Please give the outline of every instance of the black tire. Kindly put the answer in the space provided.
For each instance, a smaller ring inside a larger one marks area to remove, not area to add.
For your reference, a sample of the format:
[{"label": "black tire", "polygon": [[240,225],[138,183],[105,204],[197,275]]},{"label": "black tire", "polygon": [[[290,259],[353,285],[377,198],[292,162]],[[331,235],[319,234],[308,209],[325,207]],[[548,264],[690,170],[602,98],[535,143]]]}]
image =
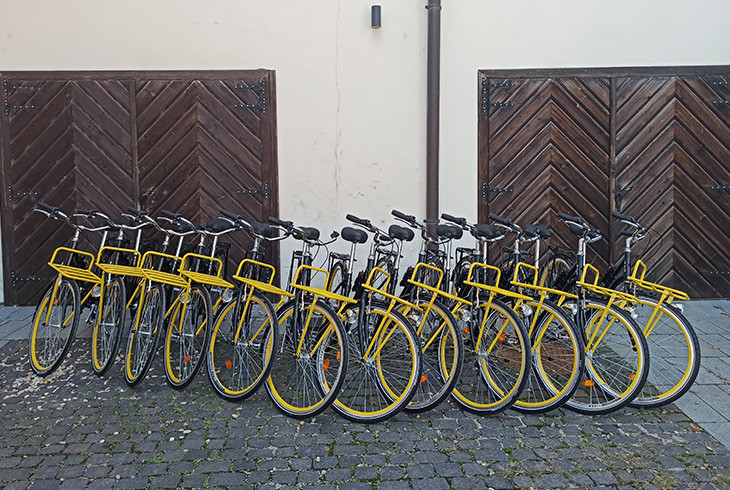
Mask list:
[{"label": "black tire", "polygon": [[159,338],[163,329],[163,324],[165,309],[164,291],[160,284],[152,284],[147,291],[143,291],[144,296],[139,302],[137,314],[130,330],[126,345],[125,374],[125,380],[129,386],[135,386],[144,379],[150,368],[157,349]]},{"label": "black tire", "polygon": [[183,305],[185,291],[181,292],[166,324],[165,340],[164,345],[165,373],[168,381],[173,388],[182,389],[191,383],[200,369],[206,356],[209,345],[209,340],[213,322],[211,299],[206,287],[196,286],[191,287],[188,293],[187,302]]},{"label": "black tire", "polygon": [[[406,318],[410,321],[419,340],[422,353],[421,360],[421,375],[413,397],[410,402],[404,409],[409,412],[418,413],[435,408],[451,394],[461,374],[464,356],[463,335],[457,328],[456,320],[444,304],[436,299],[432,304],[427,318],[423,321],[423,312],[413,311],[405,314]],[[425,308],[429,302],[425,299],[419,301],[418,306]]]},{"label": "black tire", "polygon": [[[210,381],[219,396],[229,401],[237,401],[245,399],[255,393],[268,377],[276,356],[278,336],[278,318],[270,301],[262,295],[253,292],[249,297],[239,294],[237,299],[224,307],[217,317],[210,341],[210,348],[207,354],[207,364]],[[246,305],[248,300],[248,307],[238,305]]]},{"label": "black tire", "polygon": [[606,310],[605,300],[589,299],[585,301],[586,313],[584,340],[586,344],[586,360],[582,380],[572,398],[566,403],[567,407],[579,413],[596,415],[610,413],[627,405],[641,392],[649,371],[649,351],[646,339],[641,329],[626,311],[612,305],[608,310],[602,322],[598,327],[605,329],[604,325],[611,325],[607,330],[594,329],[594,321],[600,319]]},{"label": "black tire", "polygon": [[656,307],[657,300],[648,296],[638,295],[640,304],[636,306],[637,321],[645,334],[651,357],[651,362],[646,383],[637,397],[631,402],[631,406],[645,408],[656,408],[676,401],[690,389],[699,372],[701,359],[700,344],[693,327],[680,310],[667,303],[663,303],[660,307],[661,316],[657,317],[655,326],[649,331],[646,326]]},{"label": "black tire", "polygon": [[[276,407],[290,417],[301,419],[313,417],[327,409],[335,400],[344,382],[348,364],[347,342],[345,330],[337,314],[322,299],[314,303],[311,299],[304,298],[299,301],[293,300],[281,306],[277,311],[279,322],[276,359],[266,383],[267,390]],[[302,335],[304,324],[308,330]]]},{"label": "black tire", "polygon": [[[44,294],[34,314],[29,344],[29,357],[33,371],[39,376],[47,376],[57,369],[67,354],[74,339],[80,316],[80,293],[76,281],[59,276]],[[51,300],[56,282],[58,282],[55,298],[52,302]]]},{"label": "black tire", "polygon": [[[561,407],[572,397],[582,378],[582,372],[585,359],[585,349],[583,336],[571,317],[557,305],[548,300],[529,300],[515,310],[531,331],[530,336],[532,349],[531,354],[532,360],[529,379],[520,397],[512,408],[523,413],[543,413]],[[542,309],[535,319],[534,315],[538,306]]]},{"label": "black tire", "polygon": [[[362,423],[376,423],[391,418],[406,407],[415,393],[420,376],[421,358],[420,346],[416,335],[410,323],[397,311],[389,309],[387,304],[373,301],[366,307],[364,322],[366,330],[371,334],[375,333],[380,325],[384,325],[385,330],[381,331],[383,344],[368,338],[364,343],[356,331],[360,314],[360,303],[351,306],[343,314],[346,321],[349,360],[345,381],[333,407],[338,413],[349,420]],[[364,359],[367,351],[370,358]]]},{"label": "black tire", "polygon": [[[112,277],[104,287],[103,292],[100,298],[96,321],[93,328],[91,346],[92,367],[95,373],[100,376],[104,375],[112,366],[117,353],[118,344],[125,323],[126,313],[126,296],[124,283],[121,277]],[[102,279],[108,279],[105,274]]]},{"label": "black tire", "polygon": [[482,332],[482,325],[487,302],[474,307],[461,304],[454,312],[458,327],[464,338],[464,366],[460,377],[453,391],[453,399],[466,410],[478,414],[491,414],[500,412],[512,406],[519,397],[528,380],[531,363],[529,334],[522,321],[510,307],[496,299],[492,299]]}]

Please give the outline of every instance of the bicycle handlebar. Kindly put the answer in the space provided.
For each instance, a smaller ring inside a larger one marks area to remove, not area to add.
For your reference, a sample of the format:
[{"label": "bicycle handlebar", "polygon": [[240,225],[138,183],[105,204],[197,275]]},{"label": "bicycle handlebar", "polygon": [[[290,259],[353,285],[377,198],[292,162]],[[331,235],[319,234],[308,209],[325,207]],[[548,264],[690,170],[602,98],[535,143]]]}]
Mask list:
[{"label": "bicycle handlebar", "polygon": [[369,231],[373,232],[375,231],[373,226],[370,220],[366,219],[362,219],[355,216],[351,214],[347,214],[346,219],[354,223],[362,226],[369,230]]},{"label": "bicycle handlebar", "polygon": [[464,227],[468,225],[468,223],[466,219],[462,217],[455,217],[451,215],[445,213],[441,213],[441,218],[447,221],[449,221],[458,225],[462,227]]},{"label": "bicycle handlebar", "polygon": [[401,212],[396,210],[392,210],[391,214],[397,218],[398,218],[414,226],[417,222],[415,216],[409,215],[407,215]]}]

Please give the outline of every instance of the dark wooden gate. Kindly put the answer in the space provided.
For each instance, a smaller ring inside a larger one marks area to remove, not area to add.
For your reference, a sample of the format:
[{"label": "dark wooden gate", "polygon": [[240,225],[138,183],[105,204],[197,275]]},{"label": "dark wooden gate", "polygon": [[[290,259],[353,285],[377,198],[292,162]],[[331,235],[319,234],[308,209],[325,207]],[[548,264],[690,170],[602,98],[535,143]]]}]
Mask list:
[{"label": "dark wooden gate", "polygon": [[728,297],[730,289],[730,67],[614,70],[607,69],[547,71],[480,71],[479,174],[479,217],[483,222],[491,211],[525,223],[537,221],[548,225],[556,236],[551,242],[574,247],[575,240],[554,214],[559,211],[578,214],[601,229],[606,239],[593,245],[591,260],[602,267],[622,254],[621,224],[610,218],[611,209],[632,215],[652,228],[652,234],[636,249],[651,269],[652,279],[687,291],[694,297]]},{"label": "dark wooden gate", "polygon": [[[46,264],[54,247],[67,243],[72,230],[31,210],[39,199],[67,210],[92,208],[117,216],[126,208],[136,206],[139,194],[148,193],[148,209],[153,215],[163,209],[177,211],[199,223],[216,216],[221,206],[260,221],[278,213],[274,72],[265,70],[220,72],[85,72],[63,73],[17,72],[1,74],[4,110],[0,119],[0,157],[2,161],[2,226],[5,302],[11,304],[32,304],[53,273]],[[238,262],[250,242],[244,233],[229,237],[232,244],[229,266]]]}]

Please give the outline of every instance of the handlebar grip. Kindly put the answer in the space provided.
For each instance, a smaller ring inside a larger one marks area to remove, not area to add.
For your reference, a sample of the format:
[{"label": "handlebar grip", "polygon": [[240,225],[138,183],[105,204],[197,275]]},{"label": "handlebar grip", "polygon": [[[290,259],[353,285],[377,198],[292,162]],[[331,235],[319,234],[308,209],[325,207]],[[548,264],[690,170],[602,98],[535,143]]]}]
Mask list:
[{"label": "handlebar grip", "polygon": [[95,217],[97,213],[97,211],[93,210],[82,210],[80,209],[75,211],[75,214],[79,214],[84,215],[90,217]]},{"label": "handlebar grip", "polygon": [[511,220],[492,213],[490,213],[489,216],[490,219],[496,222],[506,226],[511,227],[513,226],[513,222]]},{"label": "handlebar grip", "polygon": [[445,213],[441,213],[441,218],[447,221],[449,221],[462,226],[466,224],[466,219],[462,217],[455,217],[451,215]]},{"label": "handlebar grip", "polygon": [[372,227],[370,220],[364,219],[362,219],[350,214],[347,214],[346,217],[347,220],[365,227],[369,229]]},{"label": "handlebar grip", "polygon": [[160,215],[171,219],[175,219],[180,217],[182,216],[178,213],[174,213],[170,211],[166,210],[160,210]]},{"label": "handlebar grip", "polygon": [[129,207],[125,209],[128,214],[131,214],[137,217],[140,217],[146,215],[146,212],[133,208]]},{"label": "handlebar grip", "polygon": [[616,218],[623,221],[628,221],[632,223],[636,223],[636,221],[634,218],[627,215],[622,214],[616,211],[612,211],[611,215]]},{"label": "handlebar grip", "polygon": [[416,219],[415,216],[409,215],[407,215],[401,212],[396,210],[392,210],[391,214],[397,218],[398,218],[411,223],[415,222]]},{"label": "handlebar grip", "polygon": [[268,220],[271,223],[278,226],[289,229],[293,226],[293,222],[289,221],[285,221],[280,219],[277,217],[269,217]]},{"label": "handlebar grip", "polygon": [[57,208],[46,203],[41,201],[36,202],[36,209],[37,209],[44,212],[51,213],[57,210]]},{"label": "handlebar grip", "polygon": [[237,221],[239,218],[239,216],[235,214],[224,209],[221,209],[220,212],[223,216],[230,219],[234,221]]},{"label": "handlebar grip", "polygon": [[571,216],[561,212],[557,212],[557,216],[562,219],[566,221],[570,221],[578,223],[583,223],[583,222],[580,217]]}]

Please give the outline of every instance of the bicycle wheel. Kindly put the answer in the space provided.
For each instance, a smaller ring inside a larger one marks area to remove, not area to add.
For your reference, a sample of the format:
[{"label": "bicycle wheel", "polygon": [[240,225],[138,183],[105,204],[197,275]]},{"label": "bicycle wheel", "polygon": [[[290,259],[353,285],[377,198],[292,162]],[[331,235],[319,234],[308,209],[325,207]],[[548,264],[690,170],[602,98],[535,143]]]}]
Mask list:
[{"label": "bicycle wheel", "polygon": [[92,366],[95,373],[100,376],[105,374],[113,364],[124,323],[126,300],[125,288],[122,279],[118,277],[109,278],[105,274],[103,278],[106,282],[100,297],[97,318],[93,328],[91,348],[92,360]]},{"label": "bicycle wheel", "polygon": [[[40,376],[45,376],[56,370],[67,354],[78,326],[80,310],[80,295],[78,286],[76,282],[59,276],[44,295],[35,311],[29,344],[29,356],[33,371]],[[53,298],[54,288],[56,284],[58,285]]]},{"label": "bicycle wheel", "polygon": [[129,386],[135,386],[144,378],[149,370],[156,351],[158,340],[162,330],[165,308],[164,294],[161,285],[154,284],[142,290],[143,297],[139,302],[134,324],[130,330],[127,342],[126,351],[125,380]]},{"label": "bicycle wheel", "polygon": [[540,285],[544,287],[551,288],[563,291],[569,291],[574,287],[570,282],[574,282],[574,274],[571,274],[573,266],[572,261],[561,257],[553,257],[546,265],[543,269],[540,279]]},{"label": "bicycle wheel", "polygon": [[[583,338],[573,320],[558,306],[548,300],[541,302],[535,300],[524,302],[516,311],[530,331],[532,361],[527,383],[520,396],[513,407],[517,411],[528,413],[543,413],[561,406],[567,402],[576,390],[580,381],[585,357]],[[541,308],[535,319],[538,306]]]},{"label": "bicycle wheel", "polygon": [[336,411],[349,420],[365,423],[373,423],[385,420],[395,415],[408,405],[418,386],[421,362],[421,354],[419,342],[409,322],[399,313],[393,310],[388,313],[388,306],[379,302],[365,300],[366,306],[361,310],[361,303],[354,305],[345,311],[349,359],[347,372],[343,386],[333,406]]},{"label": "bicycle wheel", "polygon": [[513,310],[499,300],[493,299],[488,310],[486,303],[472,306],[461,304],[455,308],[454,315],[464,340],[464,367],[453,391],[453,396],[457,403],[470,412],[481,414],[500,412],[512,406],[519,397],[528,379],[528,371],[530,363],[530,342],[526,328]]},{"label": "bicycle wheel", "polygon": [[187,293],[184,289],[179,295],[166,327],[164,350],[165,362],[165,371],[168,382],[176,389],[181,389],[185,387],[192,381],[199,370],[205,357],[212,323],[211,298],[206,288],[199,286],[192,286]]},{"label": "bicycle wheel", "polygon": [[341,261],[337,261],[329,272],[329,276],[326,288],[327,290],[340,295],[344,295],[345,286],[346,264]]},{"label": "bicycle wheel", "polygon": [[[699,341],[693,327],[679,310],[670,304],[664,303],[660,306],[656,316],[654,316],[657,300],[648,296],[638,296],[640,302],[635,308],[636,321],[643,329],[651,357],[651,361],[647,380],[638,396],[631,402],[631,406],[650,408],[658,407],[675,401],[689,390],[698,375],[701,357]],[[656,322],[653,326],[648,326],[649,320],[653,315]]]},{"label": "bicycle wheel", "polygon": [[218,394],[223,398],[230,401],[242,400],[252,395],[267,378],[275,357],[278,326],[277,316],[269,300],[255,293],[240,294],[236,300],[228,304],[217,317],[210,341],[210,347],[207,353],[207,364],[210,381]]},{"label": "bicycle wheel", "polygon": [[309,298],[287,302],[277,311],[279,322],[276,359],[266,383],[267,390],[272,400],[279,410],[293,418],[307,418],[315,416],[329,407],[334,401],[344,381],[348,362],[347,346],[344,327],[334,311],[323,300],[315,301]]},{"label": "bicycle wheel", "polygon": [[585,367],[581,382],[566,406],[577,412],[585,414],[605,414],[620,409],[629,403],[640,393],[649,372],[649,352],[646,340],[640,328],[627,312],[613,305],[607,309],[607,303],[602,300],[585,300],[584,339],[586,343],[586,354]]},{"label": "bicycle wheel", "polygon": [[[448,309],[440,301],[434,301],[424,322],[423,312],[413,311],[405,315],[416,331],[422,353],[421,360],[421,372],[414,396],[405,408],[406,411],[418,413],[428,410],[437,406],[450,395],[461,373],[463,365],[464,349],[462,336],[456,326],[456,320]],[[418,305],[425,308],[429,301],[421,300]]]}]

